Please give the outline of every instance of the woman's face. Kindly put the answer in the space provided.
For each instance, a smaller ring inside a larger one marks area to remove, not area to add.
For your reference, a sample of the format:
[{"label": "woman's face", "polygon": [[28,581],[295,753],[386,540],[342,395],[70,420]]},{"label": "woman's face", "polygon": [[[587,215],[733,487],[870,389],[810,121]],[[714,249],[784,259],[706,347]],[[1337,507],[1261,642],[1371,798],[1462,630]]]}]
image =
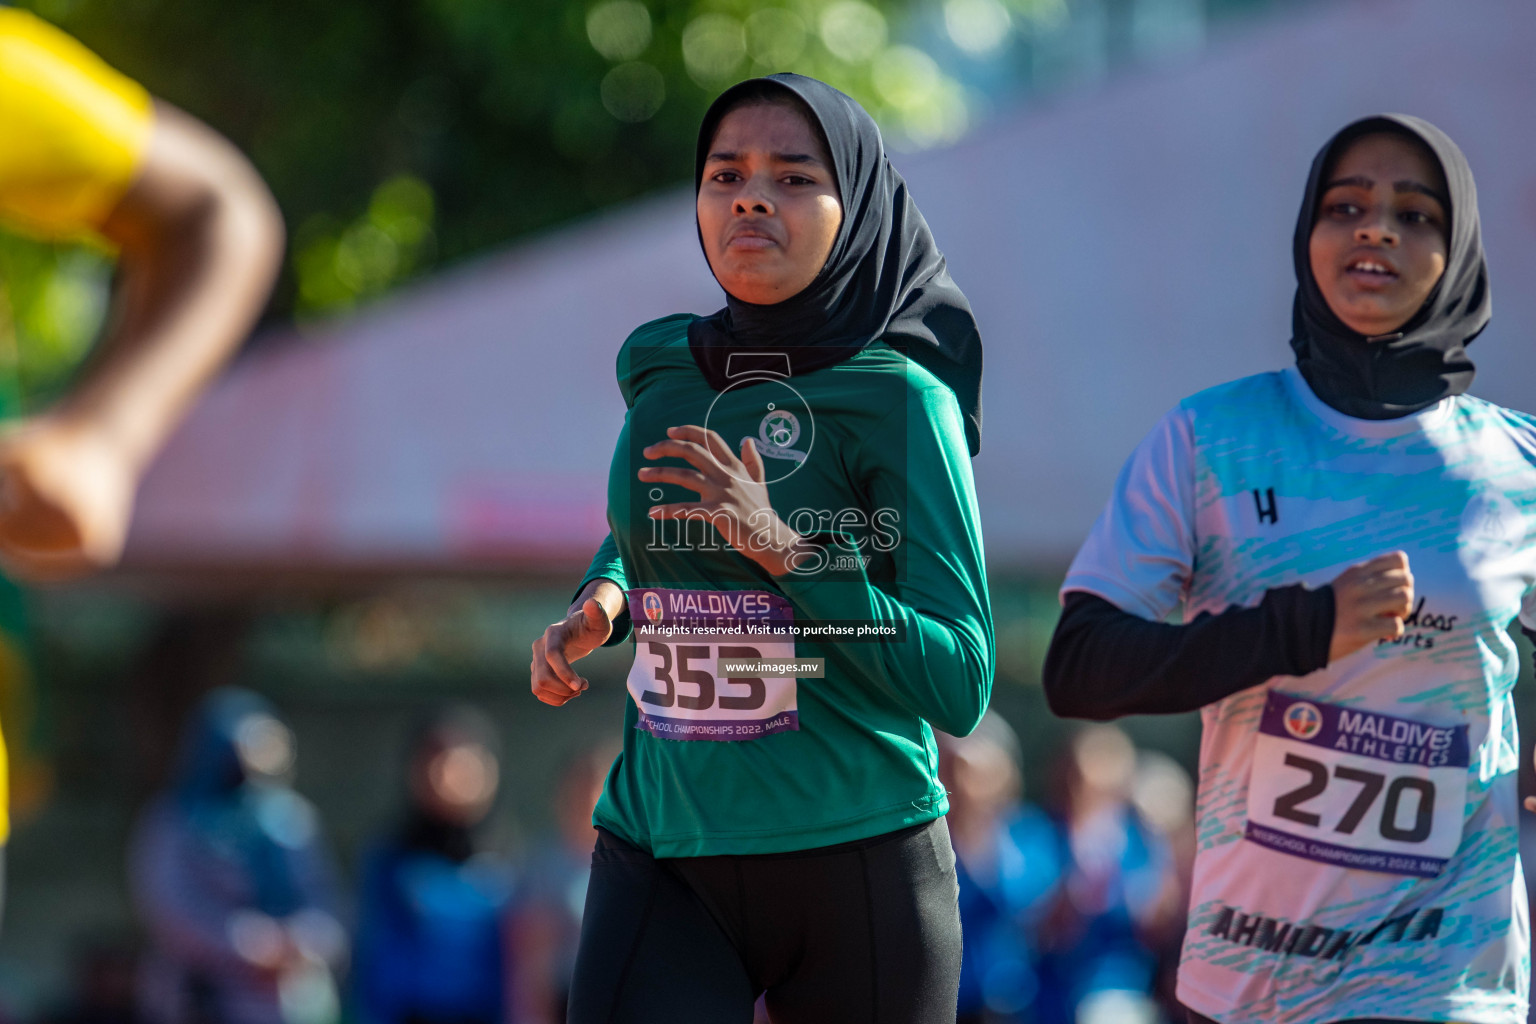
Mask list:
[{"label": "woman's face", "polygon": [[1343,151],[1325,185],[1309,245],[1312,273],[1329,307],[1348,327],[1367,337],[1391,334],[1416,314],[1446,269],[1448,225],[1445,182],[1438,164],[1423,147],[1400,135],[1379,133],[1359,137]]},{"label": "woman's face", "polygon": [[721,121],[709,149],[697,198],[697,218],[708,262],[719,284],[736,299],[755,304],[772,304],[788,299],[808,286],[824,266],[836,238],[843,214],[831,160],[815,131],[796,110],[783,105],[760,103],[734,108]]}]

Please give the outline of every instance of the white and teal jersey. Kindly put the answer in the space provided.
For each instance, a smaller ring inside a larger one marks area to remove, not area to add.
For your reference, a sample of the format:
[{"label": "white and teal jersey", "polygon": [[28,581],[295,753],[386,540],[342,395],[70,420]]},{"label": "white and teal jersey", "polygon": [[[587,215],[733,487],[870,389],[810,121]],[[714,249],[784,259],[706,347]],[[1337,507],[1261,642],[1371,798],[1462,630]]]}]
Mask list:
[{"label": "white and teal jersey", "polygon": [[1226,1024],[1305,1024],[1361,1018],[1512,1024],[1526,1021],[1529,968],[1526,896],[1518,858],[1517,736],[1510,692],[1518,676],[1517,652],[1505,629],[1515,616],[1536,627],[1536,419],[1463,395],[1408,417],[1377,422],[1346,417],[1319,401],[1295,369],[1241,379],[1190,397],[1166,416],[1130,459],[1062,588],[1093,593],[1153,621],[1258,605],[1268,589],[1299,583],[1322,587],[1348,566],[1396,549],[1406,552],[1416,585],[1404,637],[1365,649],[1303,677],[1280,677],[1204,708],[1197,817],[1198,852],[1177,993],[1183,1003]]}]

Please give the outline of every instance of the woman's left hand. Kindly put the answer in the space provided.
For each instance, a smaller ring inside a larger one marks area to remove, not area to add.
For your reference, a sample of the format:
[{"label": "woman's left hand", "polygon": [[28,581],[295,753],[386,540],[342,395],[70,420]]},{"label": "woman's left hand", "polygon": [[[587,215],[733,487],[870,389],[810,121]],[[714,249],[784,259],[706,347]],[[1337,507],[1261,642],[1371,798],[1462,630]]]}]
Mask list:
[{"label": "woman's left hand", "polygon": [[652,518],[704,520],[718,530],[730,546],[776,576],[792,571],[802,555],[809,554],[811,545],[780,518],[770,504],[763,459],[750,438],[744,439],[739,457],[717,432],[693,425],[668,428],[668,439],[651,445],[642,451],[646,459],[681,458],[691,467],[642,467],[636,475],[642,482],[672,484],[699,492],[700,501],[651,506],[649,514]]}]

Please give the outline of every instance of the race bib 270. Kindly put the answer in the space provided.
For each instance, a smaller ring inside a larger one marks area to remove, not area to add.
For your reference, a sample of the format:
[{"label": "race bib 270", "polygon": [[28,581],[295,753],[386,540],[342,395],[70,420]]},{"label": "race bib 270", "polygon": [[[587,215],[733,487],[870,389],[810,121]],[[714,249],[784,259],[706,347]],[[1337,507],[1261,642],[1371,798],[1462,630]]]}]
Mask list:
[{"label": "race bib 270", "polygon": [[1245,838],[1271,849],[1340,867],[1423,877],[1437,876],[1461,843],[1470,752],[1467,726],[1435,724],[1270,690],[1255,742]]}]

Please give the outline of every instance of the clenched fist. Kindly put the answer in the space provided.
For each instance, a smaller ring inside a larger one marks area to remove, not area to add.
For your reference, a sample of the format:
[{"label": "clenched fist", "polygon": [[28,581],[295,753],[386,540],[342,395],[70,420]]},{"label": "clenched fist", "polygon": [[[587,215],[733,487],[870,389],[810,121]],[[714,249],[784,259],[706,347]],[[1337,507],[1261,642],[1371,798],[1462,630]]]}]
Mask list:
[{"label": "clenched fist", "polygon": [[1335,600],[1335,621],[1329,653],[1330,663],[1378,641],[1396,639],[1404,633],[1403,621],[1411,612],[1414,594],[1414,585],[1406,553],[1397,551],[1376,557],[1347,569],[1332,581]]}]

